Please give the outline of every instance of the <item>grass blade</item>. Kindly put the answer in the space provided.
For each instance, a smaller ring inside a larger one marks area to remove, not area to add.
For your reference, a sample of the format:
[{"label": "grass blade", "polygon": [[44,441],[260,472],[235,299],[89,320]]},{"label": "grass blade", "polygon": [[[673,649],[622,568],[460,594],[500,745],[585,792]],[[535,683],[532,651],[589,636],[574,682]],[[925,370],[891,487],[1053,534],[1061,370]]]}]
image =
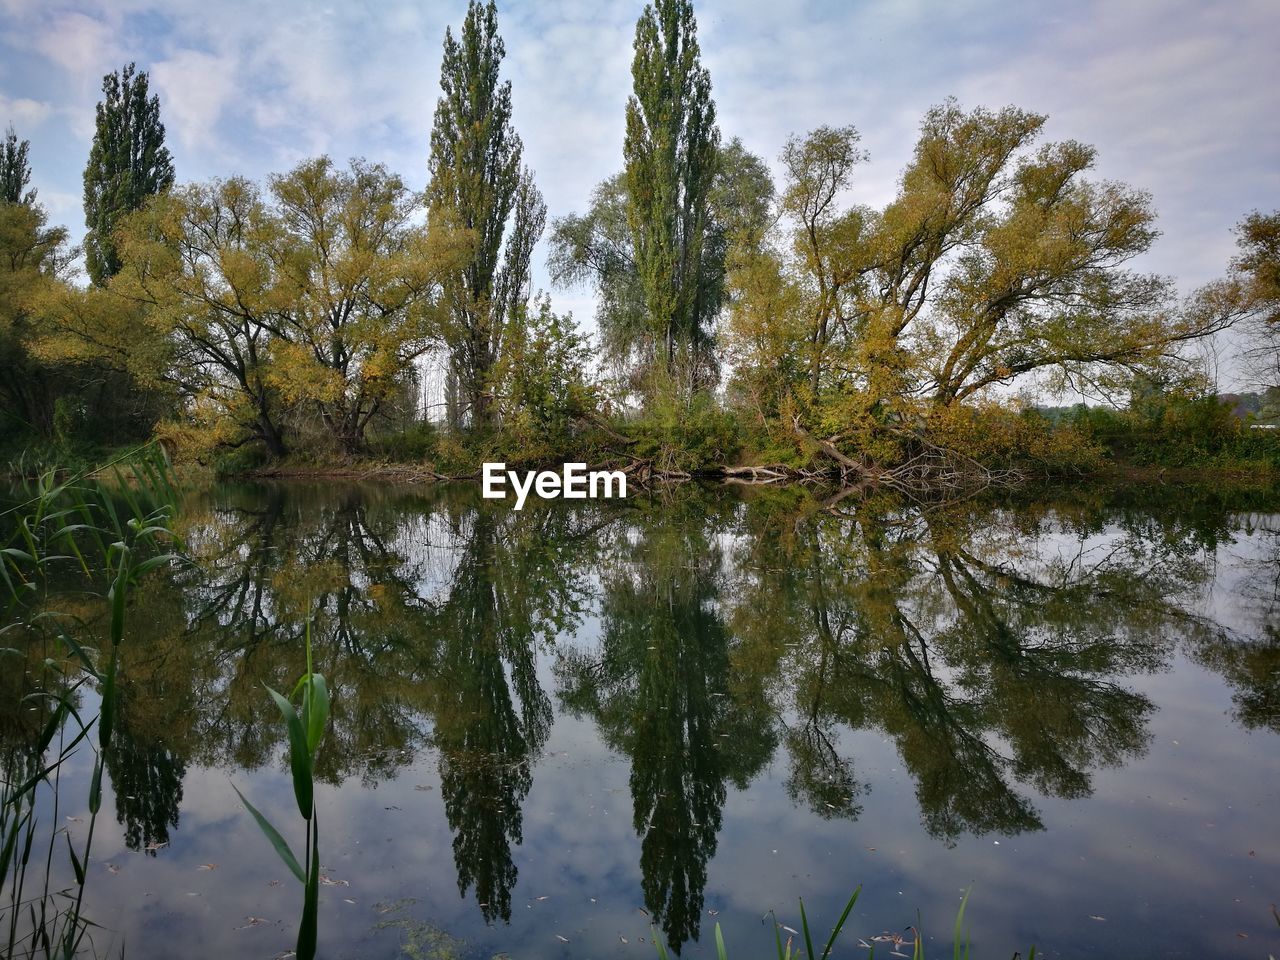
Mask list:
[{"label": "grass blade", "polygon": [[306,884],[307,880],[305,872],[293,853],[287,842],[265,816],[253,806],[233,783],[233,789],[243,804],[253,817],[262,831],[286,865],[299,881]]},{"label": "grass blade", "polygon": [[295,796],[301,815],[307,820],[311,820],[313,809],[313,789],[310,754],[307,748],[307,737],[298,714],[291,703],[279,693],[268,687],[268,691],[277,705],[288,727],[290,743],[290,760]]},{"label": "grass blade", "polygon": [[861,884],[854,891],[846,905],[827,942],[821,955],[821,960],[828,960],[839,933],[845,923],[861,892]]},{"label": "grass blade", "polygon": [[[970,894],[970,889],[966,889],[960,906],[956,918],[953,937],[953,960],[961,960],[961,937],[963,925],[963,920],[968,898]],[[968,951],[966,948],[965,954],[967,957]]]}]

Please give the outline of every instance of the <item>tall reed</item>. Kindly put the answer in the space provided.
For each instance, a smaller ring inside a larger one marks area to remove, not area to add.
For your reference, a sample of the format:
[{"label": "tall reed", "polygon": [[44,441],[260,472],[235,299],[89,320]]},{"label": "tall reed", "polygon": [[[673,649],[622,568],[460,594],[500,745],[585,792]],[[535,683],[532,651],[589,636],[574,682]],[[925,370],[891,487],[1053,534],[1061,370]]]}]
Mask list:
[{"label": "tall reed", "polygon": [[[57,471],[47,470],[19,491],[20,503],[0,513],[0,522],[7,530],[0,553],[0,596],[4,613],[0,636],[28,643],[50,632],[70,670],[69,678],[52,689],[39,689],[23,696],[23,702],[47,702],[54,708],[27,754],[6,764],[0,782],[0,891],[6,895],[0,910],[8,957],[74,957],[93,943],[86,941],[93,924],[83,916],[83,902],[106,761],[112,747],[120,651],[126,637],[127,595],[138,580],[157,567],[179,558],[169,550],[176,540],[169,526],[178,497],[169,463],[158,444],[135,449],[91,473],[60,478]],[[106,584],[105,593],[98,594],[108,624],[105,646],[95,648],[89,641],[89,625],[46,608],[51,573],[70,565],[78,566],[90,584]],[[88,795],[89,821],[79,851],[66,830],[58,828],[62,767],[87,743],[95,751]],[[53,890],[54,856],[63,835],[74,884]],[[76,707],[81,689],[95,687],[101,699],[97,715],[86,716]],[[36,803],[43,790],[49,794],[53,813],[48,828],[41,828]],[[21,649],[5,646],[0,656],[23,657]],[[47,755],[57,737],[57,753]]]},{"label": "tall reed", "polygon": [[[313,670],[310,620],[306,627],[306,669],[288,698],[268,686],[267,691],[277,706],[288,731],[290,764],[295,798],[299,811],[305,822],[305,845],[304,861],[300,863],[282,834],[233,784],[233,788],[277,853],[304,888],[303,908],[295,949],[298,960],[314,960],[318,938],[318,895],[320,872],[318,845],[318,826],[314,798],[314,766],[317,749],[327,723],[329,711],[329,695],[325,678]],[[300,696],[300,704],[296,709],[293,701]]]}]

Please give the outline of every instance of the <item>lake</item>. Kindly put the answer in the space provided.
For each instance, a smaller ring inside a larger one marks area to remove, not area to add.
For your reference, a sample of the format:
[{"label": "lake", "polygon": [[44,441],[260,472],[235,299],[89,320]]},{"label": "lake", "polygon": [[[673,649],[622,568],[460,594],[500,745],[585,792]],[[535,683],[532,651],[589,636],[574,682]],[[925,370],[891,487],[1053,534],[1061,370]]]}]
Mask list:
[{"label": "lake", "polygon": [[[132,957],[276,957],[292,948],[302,893],[233,792],[233,783],[300,848],[302,832],[288,771],[286,731],[263,685],[287,691],[302,671],[308,619],[316,664],[332,688],[332,718],[318,756],[322,957],[656,957],[655,934],[686,956],[713,956],[717,922],[734,957],[769,955],[777,921],[799,930],[798,898],[823,938],[855,887],[863,886],[836,956],[889,955],[893,942],[871,938],[922,927],[929,955],[950,955],[951,930],[965,890],[974,956],[1156,957],[1280,956],[1280,830],[1280,504],[1179,489],[1008,495],[947,504],[801,490],[678,486],[608,502],[484,502],[477,488],[298,483],[224,486],[188,494],[176,525],[194,562],[153,572],[129,604],[110,780],[94,839],[85,902],[99,950]],[[25,651],[30,675],[6,666],[0,732],[9,763],[32,738],[34,707],[16,703],[46,649]],[[63,771],[58,809],[46,797],[41,814],[79,836],[92,757],[84,750]],[[104,629],[97,606],[69,587],[46,605],[88,617],[88,634]]]}]

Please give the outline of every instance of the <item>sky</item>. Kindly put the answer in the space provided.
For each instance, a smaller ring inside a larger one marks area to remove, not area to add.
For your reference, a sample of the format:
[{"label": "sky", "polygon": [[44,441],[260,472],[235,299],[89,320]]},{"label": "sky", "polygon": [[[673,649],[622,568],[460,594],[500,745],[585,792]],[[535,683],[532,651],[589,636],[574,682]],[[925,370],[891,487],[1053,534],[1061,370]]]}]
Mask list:
[{"label": "sky", "polygon": [[[849,201],[883,206],[892,197],[926,109],[952,95],[965,107],[1013,105],[1048,115],[1043,140],[1076,139],[1098,147],[1097,178],[1123,181],[1152,193],[1162,235],[1139,266],[1175,278],[1184,294],[1223,273],[1234,250],[1233,226],[1249,211],[1280,209],[1280,0],[1083,0],[1076,2],[985,0],[694,0],[703,60],[711,75],[721,129],[778,169],[777,156],[787,138],[823,124],[857,126],[870,155],[850,193]],[[81,180],[104,74],[132,60],[151,75],[180,182],[241,174],[259,180],[317,154],[381,161],[416,188],[424,187],[432,115],[438,98],[441,44],[446,26],[462,24],[465,0],[246,3],[211,0],[0,0],[0,122],[30,141],[34,183],[52,221],[68,226],[75,241],[84,233]],[[630,87],[631,43],[642,0],[511,0],[499,4],[499,29],[508,50],[503,73],[513,84],[514,121],[552,217],[585,210],[593,185],[622,167],[623,109]],[[588,290],[552,290],[553,305],[589,322],[594,303]],[[548,287],[544,250],[538,257],[535,284]]]}]

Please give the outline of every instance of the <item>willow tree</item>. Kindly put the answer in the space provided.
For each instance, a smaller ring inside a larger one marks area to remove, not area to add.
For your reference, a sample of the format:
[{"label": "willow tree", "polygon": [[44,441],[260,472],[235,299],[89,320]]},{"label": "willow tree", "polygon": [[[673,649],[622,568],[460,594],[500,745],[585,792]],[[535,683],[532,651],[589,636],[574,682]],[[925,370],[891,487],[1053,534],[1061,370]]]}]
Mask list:
[{"label": "willow tree", "polygon": [[9,126],[4,143],[0,147],[0,202],[17,203],[32,205],[36,199],[36,189],[27,190],[31,175],[31,170],[28,159],[30,144],[27,140],[19,141],[13,127]]},{"label": "willow tree", "polygon": [[441,76],[442,95],[437,104],[431,138],[428,197],[434,221],[458,226],[471,232],[473,253],[446,279],[445,293],[449,308],[444,334],[450,362],[450,420],[455,427],[467,418],[473,426],[487,426],[494,418],[490,375],[502,354],[509,325],[520,322],[527,305],[531,253],[545,226],[546,207],[529,171],[521,166],[522,144],[511,123],[512,105],[510,81],[500,82],[500,68],[506,50],[497,30],[496,4],[471,1],[459,38],[446,29]]},{"label": "willow tree", "polygon": [[692,389],[697,353],[709,350],[711,335],[702,301],[707,292],[701,282],[711,189],[716,173],[719,139],[709,73],[701,64],[694,17],[690,0],[657,0],[646,7],[637,24],[632,68],[633,92],[627,103],[624,147],[627,217],[651,338],[669,377],[678,376],[682,359],[685,363],[684,387]]},{"label": "willow tree", "polygon": [[439,336],[443,280],[461,255],[454,234],[421,224],[421,198],[382,166],[354,160],[346,171],[319,157],[271,179],[269,199],[243,178],[189,186],[159,197],[125,221],[120,232],[124,267],[111,284],[111,291],[148,307],[148,323],[178,346],[174,375],[188,392],[188,410],[211,427],[198,440],[235,445],[256,439],[274,456],[286,453],[288,416],[295,411],[316,415],[343,453],[361,449],[371,422],[399,393],[416,360]]},{"label": "willow tree", "polygon": [[[1072,141],[1035,146],[1046,117],[1013,108],[965,111],[950,101],[929,111],[895,198],[883,209],[839,208],[838,199],[860,157],[854,130],[822,128],[788,145],[781,235],[774,237],[772,258],[741,278],[742,298],[733,324],[735,340],[760,348],[740,359],[750,365],[803,369],[808,383],[779,385],[811,402],[797,415],[832,443],[865,444],[868,430],[900,431],[903,425],[980,399],[1029,375],[1054,385],[1098,392],[1121,390],[1135,377],[1181,362],[1180,346],[1235,322],[1233,307],[1201,299],[1179,305],[1169,280],[1131,268],[1157,237],[1149,195],[1123,184],[1091,179],[1095,149]],[[759,336],[760,330],[787,329],[789,318],[778,311],[799,311],[800,342]]]},{"label": "willow tree", "polygon": [[149,94],[148,75],[130,63],[121,70],[105,75],[102,86],[104,99],[97,104],[95,131],[89,159],[83,177],[87,233],[84,242],[87,272],[94,283],[102,287],[121,267],[114,234],[120,217],[141,207],[147,198],[171,188],[175,178],[171,156],[164,144],[165,128],[161,121],[159,98]]}]

